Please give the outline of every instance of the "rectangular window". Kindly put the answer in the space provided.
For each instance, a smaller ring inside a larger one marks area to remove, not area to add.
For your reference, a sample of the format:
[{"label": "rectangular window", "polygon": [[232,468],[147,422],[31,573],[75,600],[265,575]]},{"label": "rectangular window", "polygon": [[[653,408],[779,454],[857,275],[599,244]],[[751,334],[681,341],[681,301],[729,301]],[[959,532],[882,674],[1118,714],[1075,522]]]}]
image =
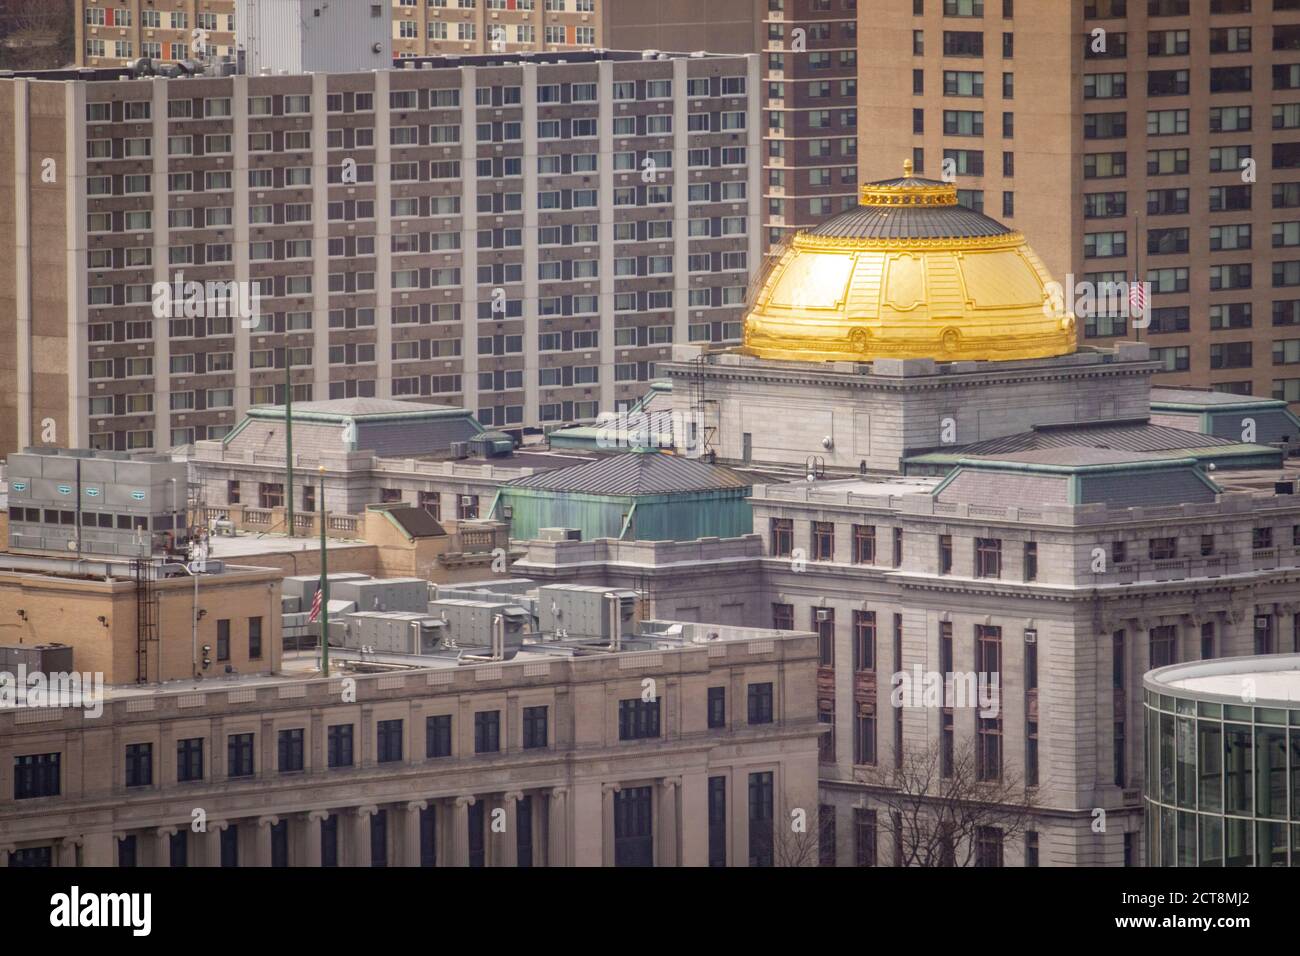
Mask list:
[{"label": "rectangular window", "polygon": [[754,867],[772,867],[774,862],[774,776],[772,772],[749,773],[748,792],[749,866]]},{"label": "rectangular window", "polygon": [[548,708],[544,706],[523,707],[523,736],[522,743],[523,749],[543,749],[548,747]]},{"label": "rectangular window", "polygon": [[304,767],[304,728],[296,728],[278,731],[278,769],[280,773],[303,771]]},{"label": "rectangular window", "polygon": [[479,754],[500,752],[500,711],[480,711],[475,713],[475,753]]},{"label": "rectangular window", "polygon": [[773,723],[773,685],[770,681],[761,683],[752,683],[748,685],[748,723],[751,725]]},{"label": "rectangular window", "polygon": [[152,785],[152,744],[146,743],[127,744],[125,752],[125,787],[142,787]]},{"label": "rectangular window", "polygon": [[660,737],[660,702],[658,698],[648,701],[638,698],[619,700],[619,737],[621,741],[655,738]]},{"label": "rectangular window", "polygon": [[875,562],[875,526],[853,525],[853,563],[858,564],[870,564]]},{"label": "rectangular window", "polygon": [[726,724],[726,686],[707,687],[707,726],[711,729],[725,728]]},{"label": "rectangular window", "polygon": [[403,741],[403,721],[400,719],[380,720],[377,725],[377,763],[402,761]]},{"label": "rectangular window", "polygon": [[177,782],[201,781],[204,777],[204,738],[190,738],[177,740]]},{"label": "rectangular window", "polygon": [[426,718],[426,757],[430,759],[452,756],[452,715],[434,715]]},{"label": "rectangular window", "polygon": [[254,734],[250,733],[228,735],[227,772],[228,777],[252,776],[255,771],[254,742]]},{"label": "rectangular window", "polygon": [[727,863],[727,846],[726,813],[727,803],[726,776],[715,776],[708,779],[708,866],[713,867],[725,867]]},{"label": "rectangular window", "polygon": [[354,760],[353,737],[353,725],[349,724],[329,725],[327,732],[327,762],[329,768],[353,767]]}]

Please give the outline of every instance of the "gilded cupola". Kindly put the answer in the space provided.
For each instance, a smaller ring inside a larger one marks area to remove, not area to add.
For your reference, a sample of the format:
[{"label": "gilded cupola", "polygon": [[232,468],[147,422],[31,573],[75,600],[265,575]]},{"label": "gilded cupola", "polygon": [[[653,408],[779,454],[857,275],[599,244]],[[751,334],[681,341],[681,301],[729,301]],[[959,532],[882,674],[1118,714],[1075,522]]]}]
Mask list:
[{"label": "gilded cupola", "polygon": [[888,358],[932,358],[943,361],[1040,358],[1070,353],[1076,349],[1075,317],[1052,310],[1047,287],[1052,278],[1021,233],[958,203],[955,185],[913,176],[909,160],[901,178],[863,184],[858,205],[813,228],[798,232],[784,248],[775,251],[764,271],[755,280],[745,321],[743,352],[763,358],[813,361]]}]

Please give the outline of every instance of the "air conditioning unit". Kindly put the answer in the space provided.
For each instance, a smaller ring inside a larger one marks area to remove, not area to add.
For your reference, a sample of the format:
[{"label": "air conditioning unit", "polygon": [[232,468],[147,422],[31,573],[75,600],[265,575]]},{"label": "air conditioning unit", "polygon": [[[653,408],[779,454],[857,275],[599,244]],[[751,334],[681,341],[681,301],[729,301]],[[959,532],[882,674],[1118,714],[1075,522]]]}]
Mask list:
[{"label": "air conditioning unit", "polygon": [[1037,630],[1029,629],[1024,632],[1024,639],[1026,644],[1036,644],[1037,638]]},{"label": "air conditioning unit", "polygon": [[832,618],[832,613],[830,609],[821,608],[816,610],[815,615],[817,623],[829,622]]}]

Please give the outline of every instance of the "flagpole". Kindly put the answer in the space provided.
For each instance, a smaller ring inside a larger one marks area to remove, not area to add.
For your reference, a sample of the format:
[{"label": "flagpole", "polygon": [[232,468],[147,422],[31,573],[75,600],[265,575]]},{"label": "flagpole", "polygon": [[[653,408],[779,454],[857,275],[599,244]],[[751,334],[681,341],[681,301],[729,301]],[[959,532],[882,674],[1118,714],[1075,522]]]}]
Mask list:
[{"label": "flagpole", "polygon": [[326,528],[326,513],[324,475],[325,469],[323,465],[319,466],[320,477],[320,510],[319,514],[320,534],[320,572],[321,618],[320,634],[321,648],[321,670],[325,677],[329,677],[328,630],[328,603],[329,599],[327,567]]},{"label": "flagpole", "polygon": [[[1134,282],[1140,284],[1142,280],[1140,269],[1140,249],[1142,241],[1140,221],[1140,212],[1135,211],[1135,259]],[[1146,302],[1145,289],[1143,289],[1142,301],[1143,305],[1143,316],[1149,309],[1149,303]],[[1141,325],[1134,324],[1137,342],[1141,342]]]}]

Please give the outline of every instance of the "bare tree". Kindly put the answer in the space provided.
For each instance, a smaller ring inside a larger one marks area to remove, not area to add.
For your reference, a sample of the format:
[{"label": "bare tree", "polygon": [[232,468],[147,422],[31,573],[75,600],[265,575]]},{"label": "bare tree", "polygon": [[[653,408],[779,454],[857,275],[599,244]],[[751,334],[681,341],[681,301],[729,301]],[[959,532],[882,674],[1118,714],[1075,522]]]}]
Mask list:
[{"label": "bare tree", "polygon": [[0,68],[13,69],[53,69],[72,63],[75,32],[73,0],[1,0],[0,5]]},{"label": "bare tree", "polygon": [[935,741],[930,747],[905,751],[901,765],[888,773],[883,791],[873,796],[873,803],[884,813],[877,815],[882,831],[890,837],[901,865],[919,867],[1001,865],[1002,846],[1019,838],[1026,829],[1034,803],[1034,795],[1021,778],[1004,770],[992,779],[985,779],[974,743],[954,749],[946,767],[941,743]]}]

